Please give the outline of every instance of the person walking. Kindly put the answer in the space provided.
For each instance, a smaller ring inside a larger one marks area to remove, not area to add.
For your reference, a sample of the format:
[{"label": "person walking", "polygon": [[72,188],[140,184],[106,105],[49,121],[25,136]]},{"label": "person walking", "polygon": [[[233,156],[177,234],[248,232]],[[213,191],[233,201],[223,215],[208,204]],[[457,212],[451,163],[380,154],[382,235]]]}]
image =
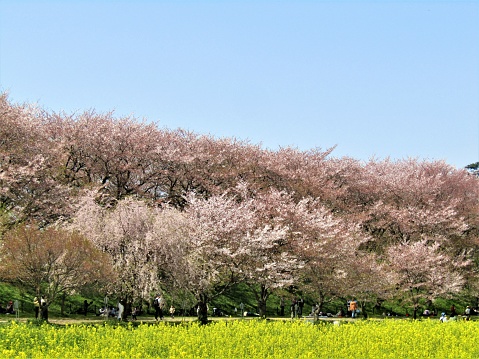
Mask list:
[{"label": "person walking", "polygon": [[159,320],[158,319],[162,320],[163,318],[163,310],[165,305],[165,301],[162,295],[158,294],[157,294],[154,300],[153,304],[155,311],[155,320]]},{"label": "person walking", "polygon": [[123,315],[125,307],[124,306],[121,299],[120,301],[119,299],[118,306],[118,313],[117,318],[120,322],[123,318]]}]

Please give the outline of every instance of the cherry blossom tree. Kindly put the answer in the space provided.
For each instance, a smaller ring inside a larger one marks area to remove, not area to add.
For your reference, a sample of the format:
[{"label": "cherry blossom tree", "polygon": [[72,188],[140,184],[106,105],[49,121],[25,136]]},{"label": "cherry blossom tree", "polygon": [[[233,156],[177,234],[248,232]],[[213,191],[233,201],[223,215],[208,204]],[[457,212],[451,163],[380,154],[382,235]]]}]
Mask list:
[{"label": "cherry blossom tree", "polygon": [[80,231],[88,238],[101,250],[111,256],[114,267],[113,291],[118,297],[128,301],[139,299],[148,299],[151,293],[159,288],[158,252],[161,245],[155,238],[150,235],[158,213],[157,209],[148,206],[145,202],[127,198],[121,201],[113,208],[106,208],[97,204],[92,196],[85,198],[74,219],[72,227]]},{"label": "cherry blossom tree", "polygon": [[405,242],[389,247],[387,251],[387,262],[391,269],[390,277],[394,284],[395,282],[398,291],[397,294],[400,298],[403,298],[413,306],[414,319],[416,317],[421,300],[434,300],[440,297],[446,297],[452,294],[457,293],[463,288],[464,278],[460,271],[471,263],[463,258],[452,258],[442,251],[439,242],[425,239],[424,240],[410,243]]},{"label": "cherry blossom tree", "polygon": [[354,255],[347,256],[342,270],[344,275],[337,277],[336,286],[340,288],[342,296],[357,300],[362,313],[365,318],[367,317],[366,305],[369,303],[377,303],[383,300],[391,298],[390,293],[393,293],[395,283],[391,281],[388,269],[385,263],[381,261],[375,253],[366,253],[358,250]]},{"label": "cherry blossom tree", "polygon": [[188,281],[186,286],[192,290],[198,301],[199,308],[198,313],[200,322],[207,322],[207,303],[241,278],[241,273],[238,269],[246,254],[243,240],[254,227],[254,214],[248,203],[239,202],[232,197],[222,195],[212,197],[206,200],[193,196],[188,197],[188,205],[185,209],[185,214],[192,223],[191,230],[186,243],[188,254],[184,258],[186,262],[183,268],[188,268]]},{"label": "cherry blossom tree", "polygon": [[165,206],[155,214],[151,230],[147,233],[148,241],[155,244],[156,250],[154,260],[159,274],[158,279],[158,288],[169,293],[172,300],[182,304],[184,310],[189,309],[197,303],[194,293],[189,286],[192,270],[187,259],[190,254],[189,240],[192,229],[192,223],[184,213],[177,209],[171,206]]},{"label": "cherry blossom tree", "polygon": [[157,194],[149,181],[151,177],[156,175],[153,165],[153,158],[160,133],[154,125],[145,123],[131,117],[115,119],[112,113],[98,114],[93,111],[88,111],[76,117],[63,117],[59,115],[52,116],[50,128],[61,136],[63,147],[64,180],[69,184],[80,187],[87,185],[99,186],[103,203],[119,200],[131,194],[138,194],[146,197]]},{"label": "cherry blossom tree", "polygon": [[292,246],[292,252],[305,264],[300,274],[298,272],[297,283],[302,285],[305,290],[316,295],[321,309],[327,299],[340,295],[343,289],[339,284],[345,272],[348,258],[354,257],[359,248],[367,239],[356,224],[348,222],[342,218],[334,216],[330,210],[322,205],[320,199],[304,198],[298,202],[290,201],[288,210],[284,210],[284,217],[290,227],[290,242]]},{"label": "cherry blossom tree", "polygon": [[[477,181],[463,170],[458,171],[442,162],[421,162],[411,160],[392,162],[388,160],[381,162],[370,161],[360,173],[355,185],[351,183],[351,189],[350,204],[348,211],[359,210],[366,216],[361,219],[363,229],[370,233],[374,238],[371,248],[377,250],[401,241],[413,241],[420,240],[425,235],[435,236],[440,235],[446,238],[455,239],[464,235],[469,227],[463,209],[465,205],[477,213],[477,204],[469,201],[468,196],[477,196]],[[361,202],[357,203],[356,198],[361,198]]]},{"label": "cherry blossom tree", "polygon": [[[262,285],[271,285],[271,278],[281,272],[281,258],[285,261],[287,253],[278,254],[276,262],[266,262],[260,261],[278,246],[285,233],[284,229],[266,227],[257,229],[257,220],[252,201],[240,201],[233,196],[224,195],[211,197],[207,200],[191,195],[187,199],[188,205],[183,212],[170,207],[158,209],[148,207],[145,203],[128,199],[121,200],[114,209],[105,209],[94,203],[92,199],[80,210],[75,218],[75,228],[83,228],[84,233],[100,248],[112,255],[121,285],[116,289],[124,295],[132,296],[138,291],[144,296],[161,286],[170,289],[177,288],[193,293],[198,302],[200,321],[205,322],[207,318],[207,303],[222,293],[231,285],[247,277],[257,279],[263,276]],[[286,277],[287,273],[282,273],[281,277]]]},{"label": "cherry blossom tree", "polygon": [[[43,227],[68,220],[81,203],[81,209],[74,216],[74,227],[92,240],[95,245],[113,258],[120,277],[116,291],[131,297],[144,297],[161,286],[193,292],[203,308],[209,300],[235,281],[245,280],[256,293],[260,312],[272,291],[295,282],[318,295],[320,304],[328,298],[352,295],[351,289],[363,298],[373,297],[380,288],[375,288],[368,293],[349,278],[364,272],[372,277],[378,268],[365,266],[369,255],[384,255],[398,249],[397,244],[422,243],[425,238],[440,245],[440,254],[452,257],[466,257],[476,264],[479,257],[479,194],[478,177],[463,169],[457,169],[441,161],[428,162],[411,159],[397,161],[372,159],[366,163],[350,158],[331,158],[334,148],[303,151],[290,147],[271,150],[232,138],[216,138],[179,129],[169,130],[133,117],[114,118],[113,113],[99,114],[92,110],[80,114],[48,113],[35,106],[10,104],[7,94],[0,94],[0,231],[6,232],[13,224],[33,219]],[[467,288],[473,289],[474,276],[468,276]],[[89,201],[81,202],[87,190]]]},{"label": "cherry blossom tree", "polygon": [[0,99],[0,206],[9,213],[9,222],[13,224],[27,220],[34,220],[45,225],[54,222],[69,212],[70,196],[69,189],[58,181],[60,171],[56,161],[58,154],[58,144],[44,131],[45,119],[45,113],[37,107],[26,105],[11,105],[8,101],[6,94],[1,94]]},{"label": "cherry blossom tree", "polygon": [[240,265],[240,269],[245,281],[253,292],[256,298],[260,317],[266,317],[267,300],[274,291],[278,289],[285,288],[295,283],[295,277],[302,266],[302,262],[284,246],[288,231],[287,227],[280,227],[272,228],[267,225],[261,229],[259,228],[253,232],[246,235],[243,240],[243,259]]}]

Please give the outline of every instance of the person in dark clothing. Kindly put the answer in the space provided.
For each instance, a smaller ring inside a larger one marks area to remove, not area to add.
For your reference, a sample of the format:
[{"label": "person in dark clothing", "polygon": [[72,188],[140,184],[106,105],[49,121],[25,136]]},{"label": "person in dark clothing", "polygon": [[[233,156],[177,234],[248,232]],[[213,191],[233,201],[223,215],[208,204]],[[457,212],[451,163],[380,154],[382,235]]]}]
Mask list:
[{"label": "person in dark clothing", "polygon": [[41,319],[44,320],[48,322],[48,305],[47,301],[44,296],[41,297],[40,306],[40,311]]},{"label": "person in dark clothing", "polygon": [[304,301],[302,297],[300,297],[297,302],[298,304],[297,316],[300,317],[302,316],[303,309],[304,305]]},{"label": "person in dark clothing", "polygon": [[155,310],[155,320],[158,320],[158,317],[161,321],[163,318],[163,310],[165,303],[163,297],[159,294],[158,293],[154,300],[153,305],[153,306]]}]

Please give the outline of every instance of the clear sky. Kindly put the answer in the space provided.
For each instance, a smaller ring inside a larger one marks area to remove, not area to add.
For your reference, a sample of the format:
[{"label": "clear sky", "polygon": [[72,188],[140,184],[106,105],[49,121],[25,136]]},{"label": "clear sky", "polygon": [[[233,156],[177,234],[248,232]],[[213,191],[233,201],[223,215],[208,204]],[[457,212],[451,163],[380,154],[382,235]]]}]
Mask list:
[{"label": "clear sky", "polygon": [[114,110],[117,117],[132,115],[171,129],[181,128],[218,137],[234,137],[275,150],[289,145],[304,150],[318,147],[324,150],[337,145],[331,157],[351,157],[366,161],[372,158],[443,160],[458,168],[479,161],[479,1],[114,1],[44,1],[0,0],[0,90],[8,92],[13,103],[35,103],[50,111],[72,113],[92,109],[102,112]]}]

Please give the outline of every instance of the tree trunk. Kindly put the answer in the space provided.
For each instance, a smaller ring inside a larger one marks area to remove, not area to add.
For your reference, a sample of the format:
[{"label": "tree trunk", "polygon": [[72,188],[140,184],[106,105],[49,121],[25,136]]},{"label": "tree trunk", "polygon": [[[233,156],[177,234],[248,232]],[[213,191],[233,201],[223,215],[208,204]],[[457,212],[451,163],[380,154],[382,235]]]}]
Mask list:
[{"label": "tree trunk", "polygon": [[366,308],[365,303],[366,302],[360,302],[360,309],[364,319],[367,319],[368,315],[365,308]]},{"label": "tree trunk", "polygon": [[261,285],[260,288],[260,292],[258,297],[257,295],[258,305],[258,311],[261,318],[266,318],[267,312],[266,310],[267,306],[266,307],[267,300],[269,296],[269,292],[265,285]]},{"label": "tree trunk", "polygon": [[208,297],[207,295],[203,293],[199,295],[198,302],[198,309],[197,313],[200,324],[207,324],[208,322],[208,318],[207,305]]},{"label": "tree trunk", "polygon": [[61,316],[64,316],[65,302],[66,298],[66,294],[67,293],[63,292],[61,298],[61,304],[60,302],[61,308]]},{"label": "tree trunk", "polygon": [[318,303],[319,311],[323,311],[324,301],[325,303],[325,297],[322,291],[319,291],[318,299]]}]

